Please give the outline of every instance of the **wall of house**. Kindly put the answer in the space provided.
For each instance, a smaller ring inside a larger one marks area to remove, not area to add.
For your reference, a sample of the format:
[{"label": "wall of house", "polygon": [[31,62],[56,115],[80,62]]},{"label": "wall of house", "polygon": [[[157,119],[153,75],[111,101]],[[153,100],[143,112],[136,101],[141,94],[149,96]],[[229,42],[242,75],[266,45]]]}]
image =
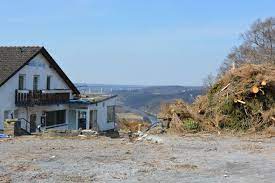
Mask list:
[{"label": "wall of house", "polygon": [[[44,106],[40,106],[24,108],[22,107],[18,108],[18,118],[30,119],[30,116],[33,114],[37,115],[36,116],[36,126],[41,125],[41,117],[42,117],[44,112],[47,112],[61,110],[66,110],[66,123],[60,127],[58,128],[61,129],[66,129],[68,128],[69,114],[69,106],[66,104],[62,104],[64,105],[56,105]],[[23,129],[26,124],[25,121],[22,120],[21,123],[21,127],[22,125]]]},{"label": "wall of house", "polygon": [[[39,89],[46,89],[46,80],[48,75],[52,76],[51,81],[51,89],[70,89],[67,85],[54,69],[50,68],[50,66],[48,62],[44,57],[43,55],[39,54],[27,65],[25,66],[11,78],[2,86],[0,88],[0,130],[4,128],[4,123],[3,125],[4,117],[4,111],[13,111],[19,109],[23,112],[24,108],[17,108],[15,105],[15,90],[18,89],[18,85],[19,75],[22,74],[26,75],[25,83],[25,89],[32,90],[33,88],[33,77],[34,75],[38,75],[40,76],[39,83]],[[59,108],[61,107],[56,107]]]},{"label": "wall of house", "polygon": [[25,74],[26,76],[26,89],[31,90],[33,89],[33,77],[34,75],[38,75],[40,76],[39,85],[39,89],[41,90],[46,89],[46,82],[47,76],[52,76],[51,83],[51,89],[70,89],[67,85],[55,70],[50,67],[50,65],[43,55],[39,54],[23,68],[17,73],[15,77],[17,81],[16,86],[17,88],[18,86],[18,80],[19,74]]},{"label": "wall of house", "polygon": [[115,106],[116,104],[116,98],[112,98],[112,99],[107,100],[103,102],[98,103],[97,105],[95,104],[89,106],[89,110],[97,110],[97,121],[99,129],[99,131],[105,131],[109,130],[114,129],[115,125],[115,121],[111,122],[107,122],[107,106]]}]

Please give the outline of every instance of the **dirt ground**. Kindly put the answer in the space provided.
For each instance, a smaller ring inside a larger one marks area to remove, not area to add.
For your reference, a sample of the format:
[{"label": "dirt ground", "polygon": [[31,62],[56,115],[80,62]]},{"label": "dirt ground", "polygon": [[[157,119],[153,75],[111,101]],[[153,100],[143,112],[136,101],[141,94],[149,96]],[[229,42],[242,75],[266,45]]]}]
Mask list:
[{"label": "dirt ground", "polygon": [[274,182],[275,178],[275,138],[245,137],[220,136],[205,134],[191,135],[180,137],[164,135],[154,136],[161,139],[161,143],[155,143],[147,141],[131,142],[126,138],[111,139],[107,137],[95,137],[87,139],[83,138],[46,138],[31,136],[5,140],[0,140],[0,182],[114,182],[220,182],[267,182]]}]

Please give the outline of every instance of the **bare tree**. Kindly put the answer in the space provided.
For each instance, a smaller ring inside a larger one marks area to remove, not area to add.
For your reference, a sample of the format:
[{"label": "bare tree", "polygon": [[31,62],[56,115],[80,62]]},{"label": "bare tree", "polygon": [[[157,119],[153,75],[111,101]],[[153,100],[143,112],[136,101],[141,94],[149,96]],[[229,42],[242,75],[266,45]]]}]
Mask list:
[{"label": "bare tree", "polygon": [[239,47],[234,47],[227,57],[224,61],[220,68],[219,75],[221,75],[228,70],[232,68],[233,63],[237,67],[245,63],[250,63],[257,64],[268,63],[275,64],[275,17],[271,17],[264,20],[258,20],[254,22],[248,31],[241,35],[243,42]]},{"label": "bare tree", "polygon": [[216,79],[214,75],[211,73],[209,74],[208,74],[206,78],[203,79],[203,86],[206,91],[213,87],[214,83],[215,83],[215,79]]}]

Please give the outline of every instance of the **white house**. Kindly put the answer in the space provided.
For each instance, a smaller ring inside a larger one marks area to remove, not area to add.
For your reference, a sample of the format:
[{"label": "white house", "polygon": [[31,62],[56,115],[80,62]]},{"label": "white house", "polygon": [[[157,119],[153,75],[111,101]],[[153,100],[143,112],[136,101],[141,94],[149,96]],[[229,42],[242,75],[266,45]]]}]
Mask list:
[{"label": "white house", "polygon": [[42,129],[54,128],[69,129],[88,129],[92,128],[101,131],[105,131],[114,129],[115,123],[115,105],[116,103],[115,96],[106,96],[99,99],[93,98],[79,98],[80,94],[78,90],[50,55],[44,47],[0,47],[0,130],[4,130],[4,121],[11,118],[20,119],[22,128],[28,132],[36,132],[39,125]]},{"label": "white house", "polygon": [[87,96],[88,97],[83,97],[79,99],[73,100],[70,101],[69,109],[69,123],[68,128],[71,129],[80,129],[78,128],[87,129],[92,129],[98,131],[105,131],[115,129],[115,112],[116,96],[95,96],[91,97]]}]

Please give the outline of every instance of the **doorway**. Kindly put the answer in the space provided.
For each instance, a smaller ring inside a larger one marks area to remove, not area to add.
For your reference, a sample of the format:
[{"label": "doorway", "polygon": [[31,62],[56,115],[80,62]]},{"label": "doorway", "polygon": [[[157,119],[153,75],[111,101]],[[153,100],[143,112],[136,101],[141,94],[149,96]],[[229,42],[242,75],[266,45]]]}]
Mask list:
[{"label": "doorway", "polygon": [[90,110],[90,118],[89,125],[89,129],[92,129],[97,131],[98,130],[97,117],[97,110]]},{"label": "doorway", "polygon": [[78,129],[82,128],[80,129],[86,129],[87,117],[87,113],[85,109],[85,111],[81,110],[79,111],[78,112]]},{"label": "doorway", "polygon": [[30,117],[30,133],[36,132],[37,125],[36,124],[37,115],[35,114],[31,114]]}]

